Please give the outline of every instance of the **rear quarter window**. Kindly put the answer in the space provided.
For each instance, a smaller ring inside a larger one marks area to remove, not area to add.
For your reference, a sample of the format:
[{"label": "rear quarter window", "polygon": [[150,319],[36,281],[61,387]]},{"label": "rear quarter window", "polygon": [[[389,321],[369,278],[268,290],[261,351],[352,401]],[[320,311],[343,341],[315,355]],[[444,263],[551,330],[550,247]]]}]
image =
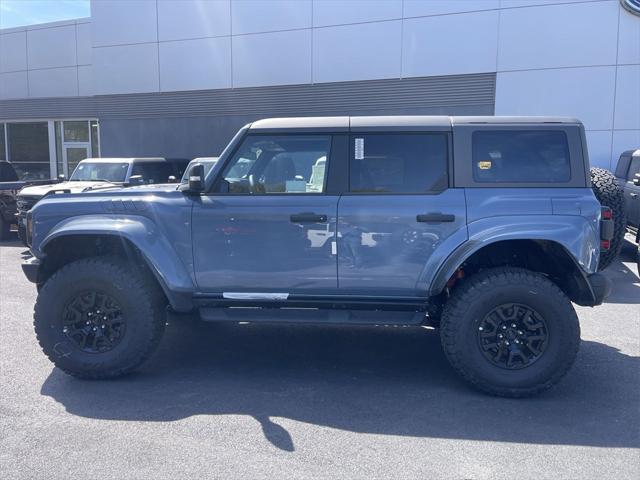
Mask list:
[{"label": "rear quarter window", "polygon": [[472,168],[474,181],[481,183],[564,183],[571,181],[571,161],[567,136],[564,131],[520,130],[485,130],[473,132],[472,139]]}]

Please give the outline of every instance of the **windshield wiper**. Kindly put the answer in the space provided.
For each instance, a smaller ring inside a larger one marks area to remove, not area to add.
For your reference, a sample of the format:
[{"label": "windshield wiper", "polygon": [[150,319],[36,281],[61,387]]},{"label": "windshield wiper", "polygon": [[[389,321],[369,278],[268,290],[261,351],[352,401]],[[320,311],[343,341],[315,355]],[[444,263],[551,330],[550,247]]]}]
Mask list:
[{"label": "windshield wiper", "polygon": [[70,181],[78,181],[97,182],[103,182],[114,183],[118,183],[117,181],[105,179],[96,179],[92,178],[90,179],[70,179]]}]

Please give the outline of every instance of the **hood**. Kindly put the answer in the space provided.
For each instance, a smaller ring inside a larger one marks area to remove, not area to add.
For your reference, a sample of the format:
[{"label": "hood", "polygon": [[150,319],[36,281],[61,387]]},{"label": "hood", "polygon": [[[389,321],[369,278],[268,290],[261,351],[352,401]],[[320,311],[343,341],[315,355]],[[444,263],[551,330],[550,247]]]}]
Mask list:
[{"label": "hood", "polygon": [[87,189],[92,189],[110,187],[114,187],[118,185],[108,182],[84,181],[68,181],[54,184],[30,186],[24,188],[20,191],[18,196],[30,196],[41,197],[51,191],[68,190],[72,193],[77,193],[82,192]]},{"label": "hood", "polygon": [[[167,184],[151,184],[126,187],[122,186],[118,186],[115,188],[110,188],[108,191],[109,194],[119,195],[124,194],[141,194],[156,193],[174,191],[176,190],[179,184],[175,183],[169,183]],[[97,188],[93,190],[85,192],[87,193],[94,193],[98,194],[105,191]]]}]

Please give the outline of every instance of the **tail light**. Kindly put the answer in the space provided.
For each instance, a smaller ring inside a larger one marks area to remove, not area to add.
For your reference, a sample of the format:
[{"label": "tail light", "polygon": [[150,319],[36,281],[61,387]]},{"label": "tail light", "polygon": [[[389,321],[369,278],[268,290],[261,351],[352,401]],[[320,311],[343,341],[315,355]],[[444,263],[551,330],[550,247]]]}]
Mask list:
[{"label": "tail light", "polygon": [[613,214],[611,208],[602,206],[601,209],[600,234],[600,247],[601,251],[608,251],[611,247],[611,241],[613,238],[615,225],[614,227]]}]

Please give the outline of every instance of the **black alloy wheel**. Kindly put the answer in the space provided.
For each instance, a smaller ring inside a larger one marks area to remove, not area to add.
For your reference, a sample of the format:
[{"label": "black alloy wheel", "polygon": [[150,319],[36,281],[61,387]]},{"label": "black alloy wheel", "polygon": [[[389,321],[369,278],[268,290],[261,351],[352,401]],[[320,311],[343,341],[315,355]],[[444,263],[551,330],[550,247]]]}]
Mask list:
[{"label": "black alloy wheel", "polygon": [[483,318],[478,327],[477,337],[479,346],[484,357],[492,364],[502,368],[511,369],[520,369],[530,366],[544,354],[549,338],[549,332],[544,318],[532,308],[523,304],[510,303],[500,305],[494,308]]},{"label": "black alloy wheel", "polygon": [[126,329],[126,323],[121,306],[113,297],[103,292],[93,290],[78,293],[69,301],[63,311],[63,333],[82,351],[88,353],[102,353],[112,350],[124,337]]}]

